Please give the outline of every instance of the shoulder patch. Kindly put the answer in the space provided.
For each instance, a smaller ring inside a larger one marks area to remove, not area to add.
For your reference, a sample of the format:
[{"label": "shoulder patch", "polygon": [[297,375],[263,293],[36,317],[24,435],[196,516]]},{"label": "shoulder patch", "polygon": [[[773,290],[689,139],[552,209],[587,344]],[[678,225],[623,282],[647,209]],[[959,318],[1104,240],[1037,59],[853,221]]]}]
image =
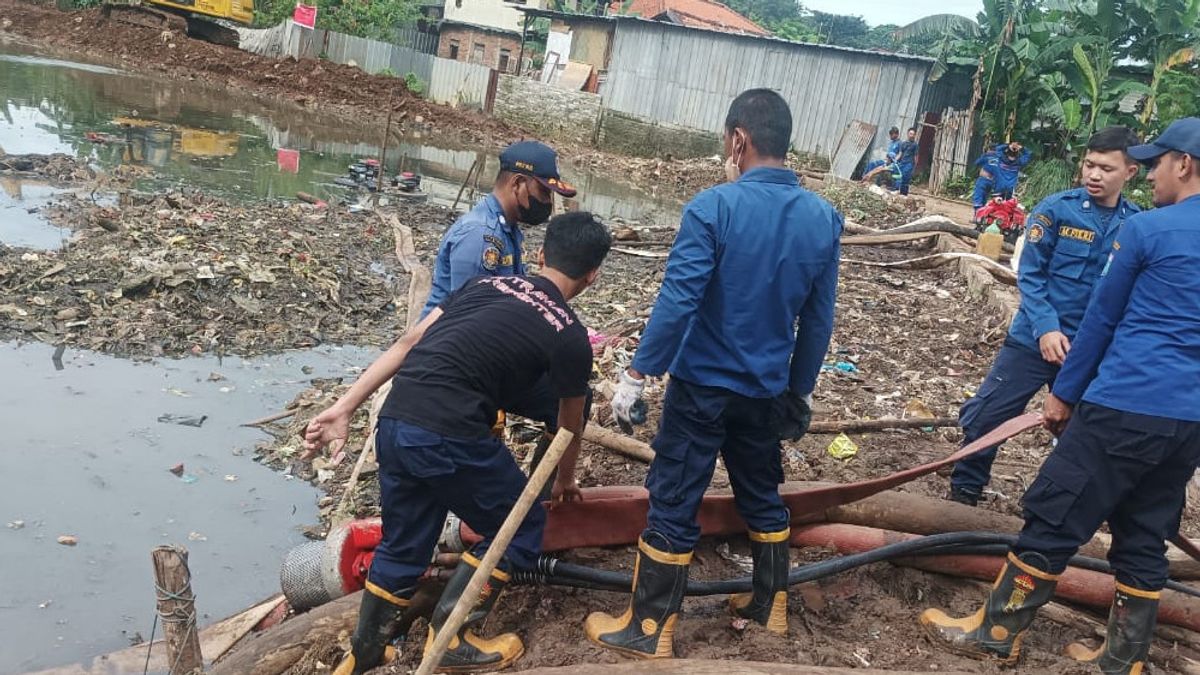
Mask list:
[{"label": "shoulder patch", "polygon": [[1028,231],[1027,238],[1030,243],[1038,243],[1044,238],[1045,231],[1040,219],[1041,219],[1042,215],[1029,227]]},{"label": "shoulder patch", "polygon": [[482,258],[482,267],[488,271],[495,271],[499,266],[501,259],[500,251],[495,246],[489,246],[483,251]]},{"label": "shoulder patch", "polygon": [[483,238],[490,245],[500,251],[503,251],[505,248],[505,243],[498,237],[489,234],[485,234]]}]

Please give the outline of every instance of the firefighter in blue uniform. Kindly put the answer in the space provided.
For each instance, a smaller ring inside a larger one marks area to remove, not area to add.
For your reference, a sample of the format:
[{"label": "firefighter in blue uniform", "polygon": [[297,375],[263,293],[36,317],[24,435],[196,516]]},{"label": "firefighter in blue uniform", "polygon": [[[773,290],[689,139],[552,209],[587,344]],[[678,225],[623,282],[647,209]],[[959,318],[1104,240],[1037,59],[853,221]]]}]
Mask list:
[{"label": "firefighter in blue uniform", "polygon": [[700,533],[695,517],[720,453],[728,470],[737,508],[749,527],[753,565],[753,592],[731,598],[731,611],[779,633],[786,633],[789,515],[777,490],[783,478],[780,440],[801,438],[811,419],[811,397],[832,331],[842,217],[823,199],[801,188],[794,173],[783,165],[793,126],[787,102],[770,89],[743,91],[732,103],[725,122],[726,184],[700,193],[686,206],[654,309],[631,367],[622,373],[611,402],[615,418],[623,425],[635,424],[645,377],[671,374],[646,485],[650,502],[647,526],[640,538],[630,607],[620,618],[597,612],[586,619],[585,634],[596,644],[641,658],[669,657],[692,553]]},{"label": "firefighter in blue uniform", "polygon": [[[1138,164],[1124,152],[1139,141],[1130,129],[1118,126],[1098,131],[1089,141],[1082,172],[1084,186],[1046,197],[1031,215],[1019,269],[1018,286],[1022,302],[992,368],[975,395],[966,401],[959,415],[966,445],[1023,412],[1035,394],[1054,380],[1074,338],[1090,296],[1122,224],[1140,209],[1121,196],[1125,184],[1138,173]],[[989,481],[997,450],[996,446],[958,463],[951,477],[950,500],[976,505]]]},{"label": "firefighter in blue uniform", "polygon": [[980,167],[980,173],[975,184],[972,201],[976,212],[985,205],[993,193],[998,193],[1005,199],[1011,199],[1018,184],[1020,172],[1032,160],[1032,151],[1017,141],[1005,144],[999,144],[979,158],[975,164]]},{"label": "firefighter in blue uniform", "polygon": [[[349,654],[334,671],[334,675],[360,675],[380,664],[431,560],[448,511],[452,511],[484,539],[463,557],[430,616],[427,650],[462,595],[479,562],[524,488],[527,480],[503,442],[490,433],[498,408],[539,378],[546,378],[559,402],[563,425],[576,434],[559,464],[562,470],[553,487],[555,501],[580,499],[574,473],[593,358],[586,330],[568,303],[595,281],[612,240],[607,228],[587,212],[573,212],[556,217],[547,227],[541,276],[479,276],[456,291],[377,359],[336,403],[313,419],[305,430],[304,445],[310,451],[345,444],[353,412],[389,379],[394,383],[380,411],[376,437],[384,537],[374,553]],[[546,514],[540,502],[526,516],[437,669],[441,672],[492,671],[507,667],[524,652],[522,642],[514,633],[487,639],[476,634],[514,571],[534,569],[540,553]]]},{"label": "firefighter in blue uniform", "polygon": [[1177,120],[1153,143],[1128,149],[1133,158],[1149,164],[1157,209],[1133,215],[1121,230],[1073,346],[1044,406],[1044,423],[1060,440],[1023,497],[1025,525],[983,608],[970,618],[952,619],[939,610],[927,610],[920,619],[934,637],[959,651],[1015,663],[1022,637],[1041,605],[1049,601],[1069,558],[1107,521],[1113,537],[1108,558],[1117,580],[1105,643],[1095,650],[1078,643],[1068,646],[1067,655],[1094,664],[1102,673],[1135,675],[1144,671],[1155,627],[1160,592],[1169,577],[1165,541],[1177,534],[1188,482],[1200,461],[1200,327],[1200,157],[1200,117]]},{"label": "firefighter in blue uniform", "polygon": [[907,130],[907,139],[897,146],[896,160],[901,176],[898,193],[907,197],[913,176],[919,148],[917,140],[917,130],[915,126]]},{"label": "firefighter in blue uniform", "polygon": [[[500,169],[493,190],[470,211],[459,218],[443,236],[436,259],[430,294],[421,314],[425,316],[468,280],[478,276],[526,275],[527,271],[523,256],[524,234],[519,224],[535,226],[545,223],[553,210],[554,193],[568,198],[576,195],[576,190],[560,178],[555,150],[537,141],[521,141],[508,146],[500,155]],[[557,427],[557,400],[545,379],[535,383],[520,399],[509,402],[504,411],[544,423],[545,429],[533,452],[533,465],[537,464],[548,448]],[[588,414],[592,395],[588,395]]]}]

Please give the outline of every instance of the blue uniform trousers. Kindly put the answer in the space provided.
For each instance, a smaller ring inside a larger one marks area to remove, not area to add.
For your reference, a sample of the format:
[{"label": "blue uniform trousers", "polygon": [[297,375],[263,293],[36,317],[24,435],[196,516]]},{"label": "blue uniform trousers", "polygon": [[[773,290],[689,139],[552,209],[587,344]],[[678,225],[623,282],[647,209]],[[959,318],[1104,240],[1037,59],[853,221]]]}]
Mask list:
[{"label": "blue uniform trousers", "polygon": [[780,442],[772,414],[772,399],[746,397],[723,388],[696,385],[672,376],[665,395],[660,429],[652,445],[656,453],[646,480],[650,504],[646,533],[642,536],[651,541],[649,533],[658,533],[667,540],[673,553],[685,553],[693,550],[700,536],[697,515],[703,496],[711,481],[718,453],[722,456],[733,489],[736,507],[751,530],[764,533],[779,532],[789,526],[789,515],[777,489],[783,478]]},{"label": "blue uniform trousers", "polygon": [[[1052,385],[1060,366],[1045,361],[1037,350],[1008,339],[1002,347],[987,376],[976,394],[965,402],[960,411],[960,423],[964,431],[963,445],[968,444],[993,430],[1006,421],[1022,414],[1033,397],[1042,387]],[[990,480],[991,471],[999,446],[994,446],[955,464],[951,479],[952,487],[979,497]]]},{"label": "blue uniform trousers", "polygon": [[1186,487],[1200,459],[1200,423],[1136,414],[1084,402],[1077,406],[1069,425],[1023,498],[1025,524],[1014,552],[1038,551],[1049,559],[1052,573],[1064,571],[1069,558],[1107,521],[1113,536],[1108,558],[1118,582],[1141,590],[1156,591],[1164,587],[1169,575],[1165,541],[1177,534],[1185,501]]},{"label": "blue uniform trousers", "polygon": [[[429,566],[448,511],[454,513],[485,539],[473,548],[473,553],[481,558],[528,481],[500,439],[465,440],[449,439],[396,419],[379,418],[376,443],[381,491],[383,538],[374,555],[368,577],[371,582],[394,594],[411,589]],[[546,513],[541,503],[535,503],[508,547],[504,569],[531,569],[540,555]]]},{"label": "blue uniform trousers", "polygon": [[995,178],[981,176],[976,179],[972,200],[973,205],[976,210],[980,209],[987,203],[994,192],[999,194],[1006,200],[1011,199],[1014,193],[1014,188],[1003,188],[997,189],[995,183]]},{"label": "blue uniform trousers", "polygon": [[908,195],[911,182],[915,169],[915,164],[911,163],[901,163],[899,166],[901,175],[899,188],[898,188],[900,195]]}]

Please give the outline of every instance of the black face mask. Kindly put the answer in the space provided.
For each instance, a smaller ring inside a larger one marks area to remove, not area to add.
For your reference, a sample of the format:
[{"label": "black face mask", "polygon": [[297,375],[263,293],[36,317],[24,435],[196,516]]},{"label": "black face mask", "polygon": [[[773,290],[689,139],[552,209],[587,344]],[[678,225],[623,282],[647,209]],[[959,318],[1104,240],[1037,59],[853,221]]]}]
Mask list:
[{"label": "black face mask", "polygon": [[518,219],[522,222],[534,226],[543,224],[549,219],[553,206],[553,201],[543,202],[535,198],[530,194],[528,207],[519,207]]}]

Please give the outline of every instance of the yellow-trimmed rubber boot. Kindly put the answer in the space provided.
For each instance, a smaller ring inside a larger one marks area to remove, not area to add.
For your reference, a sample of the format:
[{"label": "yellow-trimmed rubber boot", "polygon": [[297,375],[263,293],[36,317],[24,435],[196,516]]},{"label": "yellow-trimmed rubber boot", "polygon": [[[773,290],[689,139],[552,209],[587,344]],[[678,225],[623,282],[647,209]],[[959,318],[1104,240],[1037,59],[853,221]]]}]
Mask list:
[{"label": "yellow-trimmed rubber boot", "polygon": [[1021,642],[1024,634],[1032,623],[1039,608],[1052,599],[1059,576],[1042,571],[1050,566],[1043,555],[1029,551],[1018,557],[1010,552],[1006,564],[999,574],[985,603],[975,614],[962,618],[952,618],[939,609],[926,609],[919,621],[933,639],[957,653],[976,658],[990,658],[1007,665],[1015,664],[1019,658]]},{"label": "yellow-trimmed rubber boot", "polygon": [[755,621],[763,625],[770,631],[782,635],[788,631],[787,606],[788,576],[790,569],[790,553],[789,548],[790,532],[790,528],[777,532],[769,533],[749,532],[751,554],[753,561],[752,592],[730,596],[730,609],[735,616]]},{"label": "yellow-trimmed rubber boot", "polygon": [[1145,669],[1156,623],[1160,592],[1139,590],[1117,582],[1107,628],[1106,641],[1098,649],[1091,649],[1081,643],[1073,643],[1066,648],[1066,655],[1078,661],[1094,663],[1105,675],[1140,675]]},{"label": "yellow-trimmed rubber boot", "polygon": [[[515,633],[505,633],[493,638],[482,638],[472,630],[481,624],[493,608],[500,594],[510,578],[508,574],[498,569],[493,571],[489,580],[484,586],[474,607],[469,613],[457,635],[453,637],[437,668],[438,672],[462,672],[493,671],[507,668],[524,653],[524,645]],[[480,563],[478,558],[468,553],[462,556],[462,560],[444,590],[430,618],[430,628],[425,647],[426,652],[432,647],[436,635],[450,615]]]},{"label": "yellow-trimmed rubber boot", "polygon": [[673,658],[673,635],[686,587],[692,553],[669,553],[653,546],[644,537],[639,540],[639,551],[636,559],[630,607],[619,618],[598,611],[588,616],[585,622],[585,632],[589,640],[599,645],[639,658]]},{"label": "yellow-trimmed rubber boot", "polygon": [[368,581],[362,597],[356,629],[351,639],[351,651],[333,671],[333,675],[360,675],[396,658],[396,652],[388,643],[395,637],[396,626],[410,605],[411,590],[393,594]]}]

